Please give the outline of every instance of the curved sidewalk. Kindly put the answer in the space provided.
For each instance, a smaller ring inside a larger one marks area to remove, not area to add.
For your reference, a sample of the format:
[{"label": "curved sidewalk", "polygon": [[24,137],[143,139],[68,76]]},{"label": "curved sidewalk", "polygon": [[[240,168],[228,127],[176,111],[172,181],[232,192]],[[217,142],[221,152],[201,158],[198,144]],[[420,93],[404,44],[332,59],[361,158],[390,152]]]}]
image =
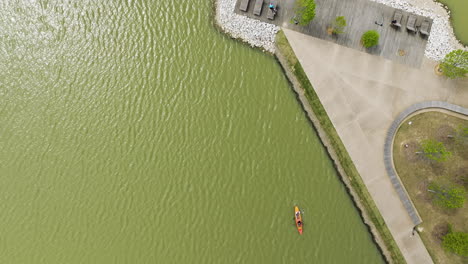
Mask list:
[{"label": "curved sidewalk", "polygon": [[394,168],[392,150],[394,137],[402,122],[410,115],[418,111],[426,109],[435,108],[447,110],[468,116],[468,109],[460,106],[440,101],[429,101],[415,104],[404,110],[393,122],[388,131],[385,142],[384,151],[384,160],[387,173],[404,206],[412,220],[415,226],[421,223],[422,221],[404,187]]}]

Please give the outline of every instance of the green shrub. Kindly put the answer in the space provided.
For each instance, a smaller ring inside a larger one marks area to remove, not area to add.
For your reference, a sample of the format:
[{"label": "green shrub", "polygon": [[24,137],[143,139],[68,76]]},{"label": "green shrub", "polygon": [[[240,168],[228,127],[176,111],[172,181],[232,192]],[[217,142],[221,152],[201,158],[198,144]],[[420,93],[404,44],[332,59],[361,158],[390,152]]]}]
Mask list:
[{"label": "green shrub", "polygon": [[294,10],[296,15],[295,14],[295,19],[298,23],[299,25],[304,26],[308,25],[314,18],[315,16],[315,9],[316,5],[314,0],[297,0],[295,6]]},{"label": "green shrub", "polygon": [[460,125],[458,128],[458,132],[460,135],[460,136],[464,137],[468,137],[468,126],[464,126]]},{"label": "green shrub", "polygon": [[369,48],[377,45],[379,41],[379,34],[377,31],[373,30],[369,30],[362,35],[361,40],[362,44],[365,48]]},{"label": "green shrub", "polygon": [[465,201],[466,195],[466,190],[462,187],[454,187],[450,188],[442,187],[432,182],[429,186],[429,191],[433,193],[435,197],[435,203],[443,207],[451,209],[459,208],[463,207]]},{"label": "green shrub", "polygon": [[451,232],[446,235],[443,238],[442,244],[443,248],[450,252],[463,256],[468,257],[468,233],[460,232]]},{"label": "green shrub", "polygon": [[453,225],[449,223],[447,225],[447,232],[448,230],[447,234],[450,233],[454,232],[453,231]]},{"label": "green shrub", "polygon": [[468,51],[460,50],[454,50],[446,55],[444,59],[440,62],[440,67],[444,75],[450,78],[455,78],[464,77],[468,72]]},{"label": "green shrub", "polygon": [[460,144],[468,144],[468,126],[459,125],[457,129],[456,130],[456,142]]},{"label": "green shrub", "polygon": [[336,17],[332,24],[332,33],[335,34],[340,34],[344,33],[344,28],[345,28],[347,24],[346,25],[346,20],[344,16],[339,16],[337,17]]},{"label": "green shrub", "polygon": [[445,147],[442,142],[439,142],[435,140],[429,140],[431,139],[427,140],[422,140],[421,145],[422,151],[426,157],[432,160],[439,162],[444,161],[449,157],[451,156],[451,152],[447,151]]}]

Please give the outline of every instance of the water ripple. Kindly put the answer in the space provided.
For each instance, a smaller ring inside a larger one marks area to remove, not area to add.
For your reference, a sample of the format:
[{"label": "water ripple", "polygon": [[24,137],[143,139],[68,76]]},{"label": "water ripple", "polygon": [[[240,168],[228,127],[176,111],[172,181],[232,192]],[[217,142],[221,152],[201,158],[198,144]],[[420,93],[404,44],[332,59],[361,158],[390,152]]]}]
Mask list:
[{"label": "water ripple", "polygon": [[[338,263],[353,260],[360,263],[375,263],[381,260],[322,147],[307,121],[278,65],[272,58],[223,36],[211,24],[211,1],[132,1],[5,1],[0,3],[0,207],[4,217],[0,226],[0,263],[233,263],[280,263],[299,262]],[[299,237],[292,221],[292,206],[297,203],[305,210],[306,235]],[[339,255],[334,250],[338,246],[341,250]]]}]

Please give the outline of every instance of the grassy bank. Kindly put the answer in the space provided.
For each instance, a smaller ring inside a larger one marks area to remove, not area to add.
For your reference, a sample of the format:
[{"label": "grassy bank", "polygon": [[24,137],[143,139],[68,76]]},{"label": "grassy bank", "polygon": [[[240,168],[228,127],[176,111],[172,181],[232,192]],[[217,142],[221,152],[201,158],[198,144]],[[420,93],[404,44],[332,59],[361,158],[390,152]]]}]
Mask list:
[{"label": "grassy bank", "polygon": [[[394,164],[399,176],[402,181],[424,222],[420,225],[426,230],[420,234],[427,248],[437,263],[467,263],[468,259],[445,251],[441,246],[442,238],[448,231],[448,223],[450,223],[455,231],[468,232],[468,212],[466,202],[464,207],[456,209],[448,209],[434,203],[435,202],[433,193],[429,192],[431,182],[443,186],[456,186],[468,189],[468,141],[457,136],[457,130],[461,127],[468,127],[468,120],[461,119],[441,112],[425,112],[409,118],[401,125],[395,137],[393,149]],[[421,152],[421,140],[432,139],[443,143],[446,149],[452,153],[446,161],[438,162],[428,159]]]},{"label": "grassy bank", "polygon": [[276,41],[278,50],[285,59],[287,65],[283,65],[286,71],[290,71],[296,78],[300,87],[304,90],[304,94],[312,110],[320,125],[320,129],[323,130],[329,144],[333,149],[335,153],[337,161],[344,171],[343,177],[347,177],[346,182],[350,184],[351,191],[355,193],[359,200],[355,201],[363,211],[363,216],[372,222],[370,224],[372,230],[372,223],[375,228],[374,232],[378,232],[378,234],[384,247],[383,251],[387,253],[387,258],[394,263],[406,263],[398,247],[370,195],[342,142],[310,82],[297,58],[294,53],[284,33],[281,30],[277,35]]}]

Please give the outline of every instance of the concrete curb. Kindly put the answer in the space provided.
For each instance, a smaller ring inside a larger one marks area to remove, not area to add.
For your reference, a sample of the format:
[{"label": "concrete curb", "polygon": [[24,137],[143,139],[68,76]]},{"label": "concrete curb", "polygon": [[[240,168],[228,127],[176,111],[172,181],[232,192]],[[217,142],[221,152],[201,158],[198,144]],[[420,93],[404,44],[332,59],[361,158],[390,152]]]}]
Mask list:
[{"label": "concrete curb", "polygon": [[428,101],[415,104],[406,109],[401,113],[397,117],[392,123],[387,133],[384,148],[384,162],[387,173],[404,206],[415,226],[421,223],[422,221],[416,209],[397,174],[393,165],[393,143],[394,137],[403,120],[412,114],[418,111],[433,108],[437,108],[446,110],[468,116],[468,109],[460,106],[440,101]]}]

